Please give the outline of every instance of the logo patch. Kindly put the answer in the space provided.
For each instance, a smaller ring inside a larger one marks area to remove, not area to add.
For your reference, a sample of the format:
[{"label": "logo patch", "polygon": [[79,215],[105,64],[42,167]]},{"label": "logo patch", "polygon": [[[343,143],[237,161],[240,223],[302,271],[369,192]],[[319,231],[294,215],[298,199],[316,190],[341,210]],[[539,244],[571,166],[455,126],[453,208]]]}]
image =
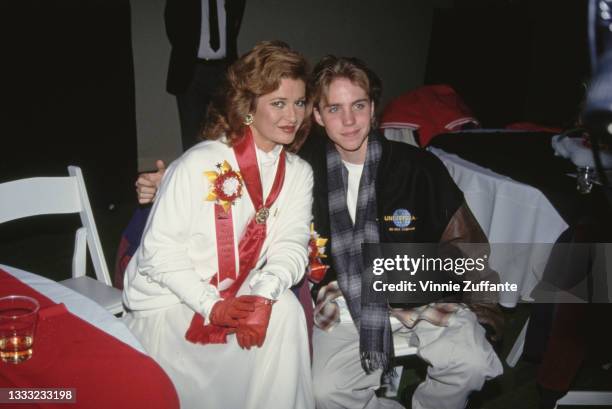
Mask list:
[{"label": "logo patch", "polygon": [[387,228],[390,231],[411,231],[415,229],[414,227],[409,227],[414,220],[417,218],[411,214],[408,210],[403,208],[399,208],[394,211],[392,215],[384,216],[384,222],[390,222],[394,225]]},{"label": "logo patch", "polygon": [[406,209],[398,209],[393,212],[392,220],[395,225],[396,226],[400,228],[404,228],[409,226],[412,220],[411,221],[411,216],[410,212]]}]

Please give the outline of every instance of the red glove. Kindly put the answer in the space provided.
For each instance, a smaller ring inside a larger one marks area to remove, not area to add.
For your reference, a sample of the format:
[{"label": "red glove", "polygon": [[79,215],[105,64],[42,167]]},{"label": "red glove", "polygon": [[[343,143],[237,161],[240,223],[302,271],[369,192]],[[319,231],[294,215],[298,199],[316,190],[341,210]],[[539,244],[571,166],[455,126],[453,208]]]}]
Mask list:
[{"label": "red glove", "polygon": [[209,319],[212,325],[234,328],[238,327],[240,319],[243,319],[249,316],[255,309],[255,304],[261,297],[247,295],[239,296],[241,297],[224,299],[214,304],[209,315]]},{"label": "red glove", "polygon": [[261,347],[264,343],[272,309],[272,305],[275,301],[259,296],[254,296],[257,300],[254,304],[255,308],[254,311],[244,318],[239,320],[239,325],[236,334],[237,340],[240,346],[244,349],[249,349],[253,346]]}]

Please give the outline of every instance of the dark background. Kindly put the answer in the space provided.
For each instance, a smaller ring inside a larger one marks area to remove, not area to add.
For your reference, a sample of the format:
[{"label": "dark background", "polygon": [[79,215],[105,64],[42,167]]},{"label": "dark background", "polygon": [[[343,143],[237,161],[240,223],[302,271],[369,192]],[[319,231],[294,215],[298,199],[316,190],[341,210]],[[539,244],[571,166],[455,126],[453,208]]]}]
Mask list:
[{"label": "dark background", "polygon": [[[128,0],[3,0],[0,7],[3,68],[0,119],[0,132],[2,136],[2,159],[0,163],[0,180],[43,174],[65,174],[67,164],[77,164],[83,168],[94,208],[103,209],[132,197],[132,185],[137,166],[133,71],[130,32],[130,9]],[[425,83],[448,83],[456,87],[485,127],[499,127],[511,122],[525,120],[564,127],[574,120],[582,93],[581,83],[588,74],[586,39],[586,1],[522,0],[457,0],[451,7],[435,10]]]},{"label": "dark background", "polygon": [[[2,71],[0,78],[0,183],[8,180],[37,176],[67,176],[67,166],[75,164],[82,168],[108,265],[112,275],[113,263],[122,228],[126,225],[135,204],[133,186],[137,163],[133,71],[130,35],[130,9],[128,0],[1,0],[0,5],[0,55]],[[74,233],[80,223],[78,214],[29,218],[0,224],[0,262],[18,267],[56,279],[70,278]],[[1,196],[0,200],[12,200]]]},{"label": "dark background", "polygon": [[0,4],[0,30],[2,60],[0,126],[2,141],[0,168],[0,181],[36,175],[67,175],[66,166],[74,164],[82,167],[92,203],[97,208],[107,208],[131,192],[137,157],[136,146],[133,73],[130,34],[129,0],[3,0]]},{"label": "dark background", "polygon": [[587,79],[589,71],[587,44],[587,0],[572,1],[526,0],[521,1],[493,0],[471,1],[456,1],[453,8],[435,10],[425,82],[429,84],[446,83],[452,85],[465,100],[485,127],[501,127],[511,122],[526,121],[562,127],[570,126],[575,119],[583,93],[582,82]]}]

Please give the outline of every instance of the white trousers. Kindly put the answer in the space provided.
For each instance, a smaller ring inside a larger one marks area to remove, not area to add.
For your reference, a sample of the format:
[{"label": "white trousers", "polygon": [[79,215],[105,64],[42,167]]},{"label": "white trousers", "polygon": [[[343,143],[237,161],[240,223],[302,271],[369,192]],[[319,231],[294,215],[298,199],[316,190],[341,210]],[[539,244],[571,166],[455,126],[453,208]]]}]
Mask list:
[{"label": "white trousers", "polygon": [[261,348],[256,347],[246,350],[240,348],[234,335],[228,336],[228,343],[201,345],[188,342],[184,336],[194,312],[182,304],[156,311],[151,314],[127,314],[124,320],[143,345],[145,349],[162,367],[170,377],[177,391],[182,409],[314,409],[307,333],[303,309],[292,292],[287,290],[273,306],[271,317],[265,341]]},{"label": "white trousers", "polygon": [[[473,391],[481,389],[485,381],[503,373],[502,364],[486,338],[484,329],[478,324],[475,314],[466,308],[462,308],[452,315],[446,327],[435,326],[426,321],[421,321],[410,330],[402,326],[394,328],[395,336],[407,336],[418,349],[417,355],[429,364],[426,380],[418,386],[413,396],[412,409],[463,409],[466,405],[469,394]],[[359,356],[359,336],[353,322],[340,324],[328,332],[315,328],[313,336],[313,384],[317,409],[354,409],[403,408],[398,402],[376,397],[375,392],[380,386],[381,370],[368,374],[362,369]]]}]

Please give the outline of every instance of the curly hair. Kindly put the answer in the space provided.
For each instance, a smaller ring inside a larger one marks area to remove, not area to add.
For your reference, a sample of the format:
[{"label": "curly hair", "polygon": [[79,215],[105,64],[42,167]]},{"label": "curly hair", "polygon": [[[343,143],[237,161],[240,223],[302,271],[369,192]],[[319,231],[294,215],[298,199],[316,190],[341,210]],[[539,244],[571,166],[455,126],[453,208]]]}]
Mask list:
[{"label": "curly hair", "polygon": [[351,57],[339,57],[332,55],[327,55],[320,60],[315,66],[309,86],[312,92],[312,103],[317,109],[321,99],[334,79],[339,78],[347,78],[353,83],[364,89],[377,109],[379,106],[379,102],[382,92],[382,81],[364,62],[357,58]]},{"label": "curly hair", "polygon": [[[253,112],[256,108],[258,97],[273,92],[279,88],[282,79],[288,78],[296,80],[302,80],[306,86],[306,99],[309,99],[308,81],[310,72],[307,61],[302,55],[291,49],[286,43],[279,41],[263,41],[256,44],[254,48],[240,58],[229,67],[225,77],[224,85],[213,98],[207,112],[207,120],[202,132],[203,138],[214,140],[226,135],[230,145],[242,137],[245,126],[244,119],[246,115]],[[294,151],[300,146],[310,129],[310,105],[307,103],[307,110],[302,124],[298,130],[295,139],[288,147],[289,151]]]}]

